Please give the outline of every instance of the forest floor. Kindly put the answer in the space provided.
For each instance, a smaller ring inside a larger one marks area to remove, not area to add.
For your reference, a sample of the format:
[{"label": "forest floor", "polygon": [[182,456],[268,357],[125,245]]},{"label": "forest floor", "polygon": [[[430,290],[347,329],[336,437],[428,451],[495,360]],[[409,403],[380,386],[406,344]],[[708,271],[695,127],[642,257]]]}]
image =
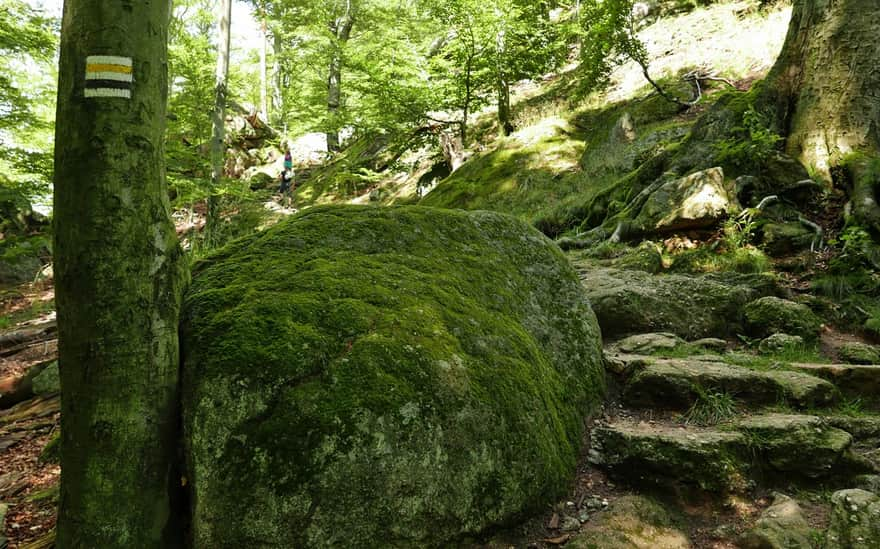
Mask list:
[{"label": "forest floor", "polygon": [[[0,548],[5,535],[9,549],[48,547],[54,537],[60,468],[57,457],[52,458],[46,448],[60,430],[60,399],[57,395],[35,396],[28,391],[19,389],[24,400],[6,409],[0,409],[0,510],[4,504],[8,507],[0,535]],[[22,286],[0,293],[0,320],[7,326],[0,331],[0,393],[9,392],[15,380],[21,380],[33,366],[57,359],[57,340],[51,327],[54,323],[53,286],[39,283]],[[23,337],[3,342],[4,338],[12,333],[23,333]]]}]

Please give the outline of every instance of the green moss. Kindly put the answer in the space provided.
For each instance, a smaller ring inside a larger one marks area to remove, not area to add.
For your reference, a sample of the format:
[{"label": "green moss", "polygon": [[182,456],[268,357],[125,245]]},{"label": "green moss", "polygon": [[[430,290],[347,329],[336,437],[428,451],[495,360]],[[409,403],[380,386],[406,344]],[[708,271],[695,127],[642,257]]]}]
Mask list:
[{"label": "green moss", "polygon": [[807,306],[771,296],[765,297],[748,304],[744,310],[747,328],[751,334],[761,337],[769,336],[774,333],[783,333],[800,336],[809,342],[815,341],[818,336],[821,325],[821,321]]},{"label": "green moss", "polygon": [[578,456],[583,416],[597,405],[604,391],[598,328],[576,275],[556,247],[526,224],[498,214],[453,212],[422,208],[318,207],[253,237],[237,241],[197,265],[183,323],[185,428],[195,500],[196,546],[362,546],[384,539],[399,545],[432,544],[506,521],[563,493]]}]

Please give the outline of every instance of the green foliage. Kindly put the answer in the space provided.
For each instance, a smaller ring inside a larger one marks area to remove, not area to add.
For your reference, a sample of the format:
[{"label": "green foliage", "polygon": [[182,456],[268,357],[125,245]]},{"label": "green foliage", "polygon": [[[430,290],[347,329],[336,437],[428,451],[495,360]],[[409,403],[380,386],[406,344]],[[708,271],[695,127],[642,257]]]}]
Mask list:
[{"label": "green foliage", "polygon": [[866,413],[865,404],[861,398],[855,397],[857,398],[845,398],[841,400],[835,408],[834,412],[841,415],[852,417],[863,417]]},{"label": "green foliage", "polygon": [[726,138],[714,144],[718,161],[724,165],[730,166],[741,172],[757,169],[777,150],[783,138],[770,129],[770,118],[758,110],[753,106],[751,106],[742,113],[741,125],[732,128],[733,137]]},{"label": "green foliage", "polygon": [[582,31],[579,69],[582,73],[581,90],[591,91],[605,85],[612,70],[620,63],[628,58],[647,63],[647,53],[644,45],[636,36],[633,18],[633,0],[588,0],[581,3],[579,21]]},{"label": "green foliage", "polygon": [[839,307],[839,319],[843,325],[855,325],[880,336],[880,276],[874,266],[880,258],[880,249],[868,231],[858,225],[848,225],[837,239],[830,239],[829,243],[836,252],[830,261],[828,271],[813,279],[812,286],[816,292],[833,300]]},{"label": "green foliage", "polygon": [[12,188],[24,194],[28,199],[45,201],[49,193],[52,168],[51,149],[51,137],[57,75],[54,60],[57,43],[58,22],[20,0],[0,0],[0,187]]},{"label": "green foliage", "polygon": [[695,401],[682,417],[682,421],[686,424],[692,424],[704,426],[715,425],[731,419],[738,414],[734,397],[724,392],[709,391],[695,384],[694,388],[697,396]]}]

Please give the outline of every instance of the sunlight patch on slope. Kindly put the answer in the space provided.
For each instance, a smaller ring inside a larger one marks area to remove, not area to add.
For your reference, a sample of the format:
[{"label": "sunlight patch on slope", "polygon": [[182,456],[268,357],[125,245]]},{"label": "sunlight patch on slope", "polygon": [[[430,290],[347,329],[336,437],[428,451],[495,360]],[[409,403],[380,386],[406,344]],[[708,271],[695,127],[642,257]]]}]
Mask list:
[{"label": "sunlight patch on slope", "polygon": [[[698,67],[711,68],[721,76],[732,79],[764,75],[773,64],[781,48],[786,34],[791,12],[790,6],[784,6],[757,14],[747,1],[709,6],[678,17],[663,19],[641,31],[639,36],[647,46],[650,62],[650,74],[655,79],[676,74]],[[631,98],[647,84],[638,65],[633,62],[627,62],[612,73],[612,85],[603,98],[606,103]]]}]

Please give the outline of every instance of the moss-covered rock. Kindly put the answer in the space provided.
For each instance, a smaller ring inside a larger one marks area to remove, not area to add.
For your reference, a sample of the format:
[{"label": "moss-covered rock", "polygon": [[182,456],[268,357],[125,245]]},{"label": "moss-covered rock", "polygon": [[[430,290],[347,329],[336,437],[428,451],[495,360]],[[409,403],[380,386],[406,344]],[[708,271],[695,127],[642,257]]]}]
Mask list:
[{"label": "moss-covered rock", "polygon": [[725,393],[740,402],[753,407],[775,403],[782,397],[792,404],[803,407],[813,407],[826,406],[836,399],[836,391],[833,385],[827,381],[804,373],[788,371],[765,372],[723,363],[719,361],[686,359],[652,359],[630,379],[626,385],[624,395],[626,400],[635,405],[664,409],[685,409],[700,400],[704,393]]},{"label": "moss-covered rock", "polygon": [[800,507],[795,500],[782,494],[776,493],[773,502],[763,513],[753,528],[740,537],[739,546],[744,549],[812,549],[813,545],[810,540],[812,531]]},{"label": "moss-covered rock", "polygon": [[843,344],[837,351],[843,361],[854,364],[862,364],[867,365],[880,363],[880,350],[877,346],[863,343],[853,342]]},{"label": "moss-covered rock", "polygon": [[799,223],[784,222],[780,223],[770,222],[762,226],[763,239],[762,240],[762,247],[766,252],[772,256],[777,257],[809,249],[816,236],[814,232],[808,229]]},{"label": "moss-covered rock", "polygon": [[808,374],[819,376],[830,381],[845,395],[851,398],[860,399],[862,403],[874,407],[880,407],[880,365],[817,364],[796,363],[791,366]]},{"label": "moss-covered rock", "polygon": [[783,333],[800,336],[807,341],[815,341],[818,336],[821,326],[821,321],[807,306],[777,297],[767,296],[746,305],[744,310],[747,329],[752,336],[765,337],[775,333]]},{"label": "moss-covered rock", "polygon": [[610,351],[631,354],[638,354],[649,355],[659,351],[667,350],[667,352],[685,344],[684,340],[674,334],[670,333],[661,332],[659,333],[652,333],[638,334],[630,336],[616,342],[612,345]]},{"label": "moss-covered rock", "polygon": [[182,326],[184,366],[183,409],[187,462],[192,485],[194,547],[341,547],[434,545],[502,523],[563,493],[574,471],[586,414],[596,407],[605,391],[598,326],[577,277],[559,250],[541,234],[513,218],[487,212],[466,213],[420,208],[320,207],[308,211],[262,233],[234,242],[196,266]]},{"label": "moss-covered rock", "polygon": [[591,438],[591,446],[588,457],[592,463],[607,469],[616,477],[634,485],[663,486],[680,483],[688,487],[713,492],[738,491],[744,489],[750,465],[747,438],[741,433],[691,427],[686,430],[675,426],[620,421],[594,429]]},{"label": "moss-covered rock", "polygon": [[798,349],[804,348],[805,343],[803,337],[795,335],[790,335],[782,333],[774,333],[762,340],[759,344],[758,351],[763,354],[776,354]]},{"label": "moss-covered rock", "polygon": [[695,173],[685,177],[665,182],[652,192],[643,205],[634,220],[635,227],[641,232],[657,232],[661,233],[679,230],[699,229],[714,226],[722,219],[741,210],[736,198],[733,181],[725,181],[723,170],[717,167]]},{"label": "moss-covered rock", "polygon": [[643,496],[625,496],[616,500],[609,508],[598,513],[589,521],[579,533],[566,544],[566,548],[581,549],[689,549],[691,544],[687,536],[679,527],[680,517],[657,501]]},{"label": "moss-covered rock", "polygon": [[851,489],[838,491],[832,495],[832,511],[831,522],[827,531],[825,548],[830,549],[846,549],[860,547],[880,547],[880,498],[874,493],[858,489]]},{"label": "moss-covered rock", "polygon": [[855,474],[859,471],[844,471],[849,463],[849,450],[853,440],[850,434],[828,425],[818,417],[813,416],[771,413],[747,418],[738,423],[737,429],[747,435],[753,448],[757,449],[771,472],[779,474],[817,478],[838,473]]},{"label": "moss-covered rock", "polygon": [[668,331],[687,339],[732,336],[741,331],[742,308],[747,303],[762,295],[772,294],[775,289],[772,279],[757,275],[750,276],[678,275],[653,275],[643,272],[606,268],[576,263],[605,337],[611,337],[640,332]]}]

